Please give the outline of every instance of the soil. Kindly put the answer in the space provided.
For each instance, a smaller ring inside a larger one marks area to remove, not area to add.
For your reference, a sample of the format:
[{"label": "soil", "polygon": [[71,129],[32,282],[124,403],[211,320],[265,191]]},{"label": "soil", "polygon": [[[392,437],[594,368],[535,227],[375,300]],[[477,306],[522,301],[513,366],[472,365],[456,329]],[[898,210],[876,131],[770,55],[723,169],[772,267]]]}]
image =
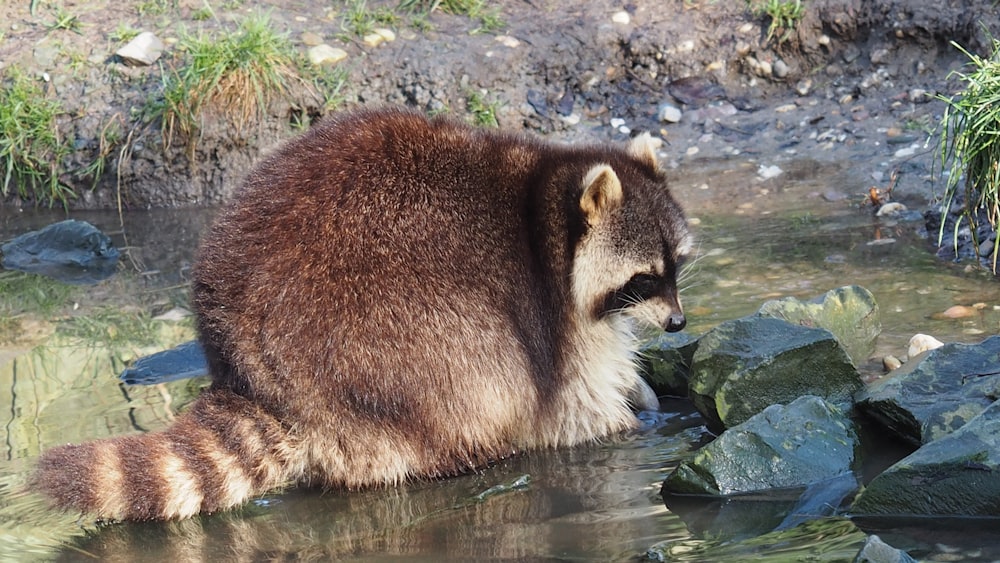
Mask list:
[{"label": "soil", "polygon": [[[933,96],[954,92],[960,83],[952,75],[968,58],[949,43],[954,41],[973,52],[988,53],[989,33],[1000,37],[1000,16],[993,0],[803,0],[804,15],[787,38],[768,37],[769,18],[752,14],[743,0],[630,0],[626,1],[490,0],[505,24],[498,32],[478,32],[478,19],[434,11],[427,19],[430,29],[417,28],[406,14],[394,25],[397,39],[372,47],[344,34],[342,2],[232,0],[213,7],[214,17],[202,21],[203,0],[87,1],[38,2],[33,15],[28,0],[0,3],[0,68],[18,67],[45,80],[48,94],[63,101],[62,134],[76,141],[70,169],[91,161],[102,149],[100,136],[110,125],[123,131],[118,145],[102,148],[113,157],[100,178],[67,175],[62,179],[81,194],[69,207],[82,208],[182,206],[223,202],[260,154],[297,131],[292,122],[303,115],[320,117],[324,111],[315,90],[293,86],[286,97],[272,104],[264,122],[242,132],[209,115],[194,147],[177,142],[165,147],[159,123],[141,123],[137,110],[157,96],[164,76],[184,60],[174,41],[183,30],[231,29],[248,13],[264,11],[303,57],[314,37],[348,51],[344,106],[391,103],[466,116],[471,92],[496,105],[499,126],[572,141],[615,141],[648,130],[664,140],[664,164],[674,169],[709,159],[767,168],[797,159],[844,163],[859,173],[857,185],[836,187],[823,197],[863,199],[869,186],[887,191],[895,175],[894,195],[926,202],[934,194],[937,127],[944,105]],[[121,46],[110,38],[122,26],[152,31],[168,43],[163,59],[148,67],[129,67],[113,54]],[[662,122],[658,116],[665,103],[682,110],[679,123]],[[51,25],[66,14],[78,18],[75,31]],[[396,2],[369,1],[367,9],[396,8]],[[728,205],[725,192],[706,205]],[[32,204],[8,199],[0,209]],[[162,13],[149,13],[154,5],[167,6]]]}]

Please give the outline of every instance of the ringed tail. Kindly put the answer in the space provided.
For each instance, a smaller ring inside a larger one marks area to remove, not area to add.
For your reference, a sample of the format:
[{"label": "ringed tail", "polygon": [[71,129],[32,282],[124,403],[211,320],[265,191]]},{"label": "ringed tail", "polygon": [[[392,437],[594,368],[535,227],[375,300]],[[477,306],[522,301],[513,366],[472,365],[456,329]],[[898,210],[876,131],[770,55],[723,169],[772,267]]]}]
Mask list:
[{"label": "ringed tail", "polygon": [[212,389],[202,394],[172,425],[163,431],[94,441],[76,445],[59,446],[43,453],[32,479],[32,488],[47,494],[59,508],[77,510],[108,520],[156,520],[177,519],[227,509],[296,479],[296,451],[288,430],[261,407],[227,390]]}]

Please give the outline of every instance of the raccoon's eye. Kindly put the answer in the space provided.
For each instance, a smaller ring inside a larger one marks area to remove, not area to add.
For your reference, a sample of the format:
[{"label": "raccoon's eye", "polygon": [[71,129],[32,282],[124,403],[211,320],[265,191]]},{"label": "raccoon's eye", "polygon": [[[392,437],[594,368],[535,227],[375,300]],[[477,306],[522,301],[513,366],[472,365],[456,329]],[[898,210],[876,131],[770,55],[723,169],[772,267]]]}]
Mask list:
[{"label": "raccoon's eye", "polygon": [[621,288],[620,293],[628,299],[629,298],[639,301],[650,299],[658,293],[661,287],[661,278],[656,275],[648,273],[641,273],[635,275]]}]

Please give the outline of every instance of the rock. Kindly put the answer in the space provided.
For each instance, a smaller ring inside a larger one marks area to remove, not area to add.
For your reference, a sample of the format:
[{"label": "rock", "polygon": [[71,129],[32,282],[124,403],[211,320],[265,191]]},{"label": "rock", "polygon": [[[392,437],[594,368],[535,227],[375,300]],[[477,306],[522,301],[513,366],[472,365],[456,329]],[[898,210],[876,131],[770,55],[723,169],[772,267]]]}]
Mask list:
[{"label": "rock", "polygon": [[143,31],[115,53],[119,57],[127,64],[131,66],[147,66],[152,64],[157,61],[160,57],[164,48],[164,44],[153,32]]},{"label": "rock", "polygon": [[976,316],[978,313],[977,309],[971,307],[959,305],[955,305],[938,314],[932,315],[932,318],[941,319],[958,319]]},{"label": "rock", "polygon": [[761,164],[758,169],[758,176],[765,180],[769,179],[774,178],[780,175],[784,172],[781,168],[775,165],[768,166]]},{"label": "rock", "polygon": [[879,217],[890,216],[896,216],[903,212],[907,211],[907,207],[903,204],[896,202],[890,202],[882,205],[875,215]]},{"label": "rock", "polygon": [[723,323],[701,337],[692,359],[689,383],[689,394],[695,406],[706,418],[709,428],[717,432],[744,422],[770,405],[788,403],[803,395],[817,395],[836,403],[847,403],[853,393],[863,385],[851,360],[830,331],[793,324],[780,319],[756,315]]},{"label": "rock", "polygon": [[152,385],[182,379],[208,375],[207,359],[199,342],[190,340],[171,349],[138,359],[133,365],[122,372],[119,378],[124,382],[131,385]]},{"label": "rock", "polygon": [[624,11],[620,11],[612,14],[612,22],[618,24],[626,25],[630,23],[630,16],[628,12]]},{"label": "rock", "polygon": [[768,301],[762,305],[757,314],[782,319],[792,323],[829,330],[841,345],[856,366],[862,365],[874,351],[877,338],[881,331],[881,324],[878,306],[872,294],[867,289],[855,285],[834,289],[810,301],[801,301],[791,297],[779,300]]},{"label": "rock", "polygon": [[1000,402],[994,402],[962,427],[947,435],[927,443],[874,478],[858,496],[851,509],[852,514],[863,516],[879,515],[935,517],[950,516],[977,517],[1000,517],[1000,406]]},{"label": "rock", "polygon": [[74,220],[66,220],[48,226],[40,230],[23,234],[0,246],[3,256],[0,264],[5,268],[44,275],[65,283],[77,285],[94,284],[112,276],[116,271],[119,252],[109,237],[88,222]]},{"label": "rock", "polygon": [[322,37],[318,34],[310,31],[306,31],[301,34],[300,38],[304,45],[311,47],[319,45],[323,43]]},{"label": "rock", "polygon": [[774,62],[773,67],[773,72],[775,77],[781,78],[785,78],[789,75],[790,70],[789,66],[783,60],[779,59]]},{"label": "rock", "polygon": [[882,361],[883,367],[886,372],[890,372],[902,366],[902,362],[894,356],[890,355],[884,356]]},{"label": "rock", "polygon": [[373,32],[368,34],[364,35],[362,39],[363,44],[370,47],[376,47],[385,41],[385,37],[378,33]]},{"label": "rock", "polygon": [[396,40],[396,35],[394,31],[390,29],[386,28],[377,28],[373,30],[373,33],[379,36],[386,42],[392,42]]},{"label": "rock", "polygon": [[918,333],[909,339],[908,346],[909,344],[907,355],[911,359],[924,352],[938,348],[945,344],[932,336]]},{"label": "rock", "polygon": [[316,66],[331,65],[338,63],[348,57],[348,53],[342,49],[333,47],[327,44],[321,44],[309,48],[307,52],[307,56],[311,64]]},{"label": "rock", "polygon": [[812,79],[806,78],[801,80],[797,83],[795,88],[797,93],[801,96],[806,96],[810,93],[812,86]]},{"label": "rock", "polygon": [[772,405],[740,424],[730,427],[715,440],[695,453],[692,459],[682,462],[664,481],[661,494],[732,495],[776,489],[802,487],[850,473],[855,464],[858,439],[848,418],[837,408],[817,396],[802,396],[785,406]]},{"label": "rock", "polygon": [[857,396],[859,409],[901,439],[915,445],[925,444],[943,437],[958,429],[989,406],[1000,394],[1000,336],[993,336],[977,344],[948,343],[910,360],[904,366],[872,384]]},{"label": "rock", "polygon": [[682,117],[682,113],[680,109],[673,105],[668,103],[665,103],[660,105],[657,116],[659,121],[671,123],[676,123],[680,121]]},{"label": "rock", "polygon": [[695,76],[691,76],[677,79],[669,83],[667,87],[669,94],[681,103],[690,106],[699,106],[714,100],[721,99],[726,97],[725,90],[720,86],[703,77]]},{"label": "rock", "polygon": [[668,333],[664,332],[656,338],[646,343],[640,350],[640,364],[644,378],[657,395],[668,395],[686,397],[688,393],[688,385],[689,369],[697,342],[693,337],[685,333]]},{"label": "rock", "polygon": [[917,561],[904,551],[893,547],[883,541],[876,535],[872,535],[867,538],[864,545],[852,563],[917,563]]}]

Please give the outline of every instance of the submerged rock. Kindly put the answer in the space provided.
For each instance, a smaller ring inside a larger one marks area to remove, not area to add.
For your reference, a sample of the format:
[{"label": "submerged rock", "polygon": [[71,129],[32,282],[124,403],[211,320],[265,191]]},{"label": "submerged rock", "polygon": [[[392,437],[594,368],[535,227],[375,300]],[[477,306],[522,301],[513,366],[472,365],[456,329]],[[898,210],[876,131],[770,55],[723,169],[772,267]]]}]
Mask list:
[{"label": "submerged rock", "polygon": [[788,403],[803,395],[817,395],[836,403],[849,403],[852,394],[864,385],[851,360],[829,330],[812,328],[765,316],[751,316],[721,324],[702,337],[692,359],[689,394],[696,407],[706,418],[710,429],[717,432],[741,423],[771,405]]},{"label": "submerged rock", "polygon": [[715,440],[697,452],[693,458],[680,464],[664,481],[661,494],[734,495],[774,489],[796,488],[831,479],[852,471],[859,442],[851,422],[838,408],[815,396],[806,396],[797,399],[787,406],[773,405],[743,423],[727,430]]},{"label": "submerged rock", "polygon": [[917,563],[916,560],[904,551],[893,547],[885,542],[877,535],[871,535],[866,540],[864,545],[858,554],[853,563]]},{"label": "submerged rock", "polygon": [[1000,517],[1000,401],[993,404],[961,428],[944,437],[924,445],[877,476],[858,496],[852,508],[853,514],[861,516],[883,515],[890,516],[923,516]]},{"label": "submerged rock", "polygon": [[758,311],[758,315],[782,319],[792,323],[829,330],[845,350],[856,366],[863,364],[874,351],[876,340],[881,331],[879,308],[871,292],[860,286],[854,285],[835,289],[810,301],[801,301],[793,297],[765,302]]},{"label": "submerged rock", "polygon": [[857,395],[859,409],[902,439],[915,445],[925,444],[955,431],[981,412],[1000,396],[1000,336],[993,336],[978,344],[949,343],[915,358]]},{"label": "submerged rock", "polygon": [[112,276],[116,270],[119,252],[108,236],[89,223],[76,220],[66,220],[48,226],[42,229],[23,234],[0,246],[3,256],[1,263],[4,268],[44,275],[65,283],[79,285],[95,284]]}]

